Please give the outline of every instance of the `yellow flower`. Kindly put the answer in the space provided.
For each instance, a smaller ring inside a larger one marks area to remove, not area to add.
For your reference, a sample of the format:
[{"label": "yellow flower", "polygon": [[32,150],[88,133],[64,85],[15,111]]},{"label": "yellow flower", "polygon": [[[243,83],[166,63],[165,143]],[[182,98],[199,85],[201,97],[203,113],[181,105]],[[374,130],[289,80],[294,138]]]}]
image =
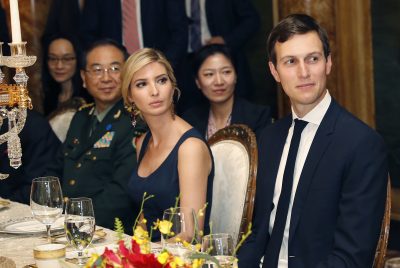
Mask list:
[{"label": "yellow flower", "polygon": [[94,253],[93,253],[87,262],[85,266],[86,267],[90,267],[95,263],[99,256],[98,254]]},{"label": "yellow flower", "polygon": [[163,221],[160,221],[158,225],[159,227],[160,232],[163,234],[169,235],[171,233],[172,223],[172,222],[165,220],[161,220]]},{"label": "yellow flower", "polygon": [[184,247],[191,250],[192,249],[192,245],[186,241],[184,241],[182,242]]},{"label": "yellow flower", "polygon": [[158,262],[163,265],[166,264],[169,258],[169,253],[167,251],[163,251],[165,252],[160,253],[157,258]]},{"label": "yellow flower", "polygon": [[178,257],[174,257],[172,262],[169,263],[169,265],[171,268],[182,267],[186,264],[185,263],[182,259]]},{"label": "yellow flower", "polygon": [[201,249],[201,244],[197,243],[195,246],[195,250],[199,252]]},{"label": "yellow flower", "polygon": [[142,226],[137,226],[134,232],[133,239],[140,245],[146,242],[149,242],[149,237],[148,232],[141,227]]},{"label": "yellow flower", "polygon": [[201,268],[203,263],[203,260],[201,259],[194,259],[192,264],[192,268]]}]

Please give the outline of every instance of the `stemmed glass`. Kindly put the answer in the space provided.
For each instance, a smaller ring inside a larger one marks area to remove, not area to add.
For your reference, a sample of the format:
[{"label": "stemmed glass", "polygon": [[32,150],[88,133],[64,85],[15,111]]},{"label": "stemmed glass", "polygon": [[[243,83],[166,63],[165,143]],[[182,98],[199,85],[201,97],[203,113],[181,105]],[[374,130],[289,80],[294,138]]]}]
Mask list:
[{"label": "stemmed glass", "polygon": [[71,245],[77,249],[78,253],[78,265],[81,266],[85,264],[83,256],[83,250],[86,249],[91,242],[95,231],[95,217],[91,198],[81,197],[79,198],[71,198],[66,202],[65,219],[64,226],[66,233],[67,239]]},{"label": "stemmed glass", "polygon": [[33,179],[31,187],[30,202],[31,211],[33,215],[37,220],[46,225],[47,235],[47,239],[50,244],[51,242],[51,236],[50,232],[51,226],[55,221],[62,213],[63,209],[63,196],[59,180],[57,177],[47,176],[49,177],[41,177]]},{"label": "stemmed glass", "polygon": [[178,256],[184,258],[192,250],[189,248],[184,246],[183,241],[191,243],[196,233],[196,216],[194,211],[192,208],[184,207],[176,207],[165,210],[163,214],[163,219],[162,223],[165,225],[160,227],[161,235],[161,240],[163,248],[168,250],[171,253]]},{"label": "stemmed glass", "polygon": [[[233,255],[234,249],[232,235],[225,233],[219,233],[215,234],[205,235],[202,240],[202,252],[207,253],[212,256],[213,256],[218,260],[220,265],[222,268],[227,267],[235,267],[236,263],[235,262],[236,260]],[[211,262],[207,262],[208,267],[217,267]]]}]

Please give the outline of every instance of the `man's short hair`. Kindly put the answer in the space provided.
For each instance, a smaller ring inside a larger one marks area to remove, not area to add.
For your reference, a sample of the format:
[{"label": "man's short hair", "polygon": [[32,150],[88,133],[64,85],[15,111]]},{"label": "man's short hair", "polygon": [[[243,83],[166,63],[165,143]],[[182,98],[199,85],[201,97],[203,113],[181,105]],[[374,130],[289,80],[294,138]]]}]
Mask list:
[{"label": "man's short hair", "polygon": [[123,55],[125,60],[129,57],[129,55],[126,49],[123,45],[112,39],[106,38],[104,39],[100,39],[90,44],[82,54],[81,64],[80,68],[81,70],[85,70],[86,69],[87,61],[87,56],[90,52],[99,47],[108,46],[112,46],[120,50]]},{"label": "man's short hair", "polygon": [[275,48],[275,44],[278,42],[283,43],[290,39],[293,35],[300,34],[305,34],[314,31],[317,33],[323,45],[324,55],[326,59],[329,56],[330,52],[329,40],[325,29],[321,27],[315,19],[305,14],[291,14],[278,23],[273,29],[270,34],[268,38],[267,45],[268,58],[275,66],[277,61]]}]

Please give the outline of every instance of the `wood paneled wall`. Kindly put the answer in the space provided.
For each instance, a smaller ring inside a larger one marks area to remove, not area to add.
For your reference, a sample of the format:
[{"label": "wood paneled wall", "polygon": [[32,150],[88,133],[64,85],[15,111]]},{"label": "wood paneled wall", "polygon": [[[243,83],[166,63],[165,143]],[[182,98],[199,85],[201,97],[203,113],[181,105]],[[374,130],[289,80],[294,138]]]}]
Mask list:
[{"label": "wood paneled wall", "polygon": [[[320,22],[323,27],[327,30],[329,36],[332,54],[333,68],[328,80],[328,89],[335,99],[348,110],[370,126],[375,127],[375,106],[373,72],[371,23],[370,0],[274,0],[273,5],[275,23],[290,14],[295,13],[303,13],[311,15]],[[279,110],[279,115],[282,116],[290,112],[290,104],[288,99],[280,89],[279,92],[278,104]]]}]

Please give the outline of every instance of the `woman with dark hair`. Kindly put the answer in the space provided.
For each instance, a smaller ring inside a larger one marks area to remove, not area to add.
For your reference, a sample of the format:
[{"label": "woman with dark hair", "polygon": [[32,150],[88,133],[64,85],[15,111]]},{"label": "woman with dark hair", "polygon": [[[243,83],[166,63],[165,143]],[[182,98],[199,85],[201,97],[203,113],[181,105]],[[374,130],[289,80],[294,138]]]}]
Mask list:
[{"label": "woman with dark hair", "polygon": [[66,35],[55,35],[47,40],[44,46],[42,79],[44,95],[44,114],[49,117],[50,123],[60,140],[63,140],[68,129],[69,123],[65,123],[66,118],[63,118],[63,129],[54,126],[54,122],[55,116],[64,115],[67,111],[69,122],[77,108],[83,104],[89,98],[86,92],[83,88],[78,66],[79,66],[81,50],[78,42],[75,37]]},{"label": "woman with dark hair", "polygon": [[193,126],[208,139],[217,131],[232,124],[243,124],[247,125],[257,134],[265,126],[271,123],[270,108],[267,106],[256,105],[234,95],[237,79],[236,71],[231,53],[225,45],[212,44],[203,47],[194,55],[193,68],[196,84],[208,101],[184,112],[183,118]]},{"label": "woman with dark hair", "polygon": [[44,45],[44,52],[43,57],[44,61],[42,75],[43,90],[45,95],[44,102],[44,107],[45,115],[49,115],[53,111],[61,104],[64,103],[74,97],[80,96],[82,89],[82,81],[79,72],[79,65],[81,50],[78,42],[76,38],[72,36],[62,35],[53,35]]}]

